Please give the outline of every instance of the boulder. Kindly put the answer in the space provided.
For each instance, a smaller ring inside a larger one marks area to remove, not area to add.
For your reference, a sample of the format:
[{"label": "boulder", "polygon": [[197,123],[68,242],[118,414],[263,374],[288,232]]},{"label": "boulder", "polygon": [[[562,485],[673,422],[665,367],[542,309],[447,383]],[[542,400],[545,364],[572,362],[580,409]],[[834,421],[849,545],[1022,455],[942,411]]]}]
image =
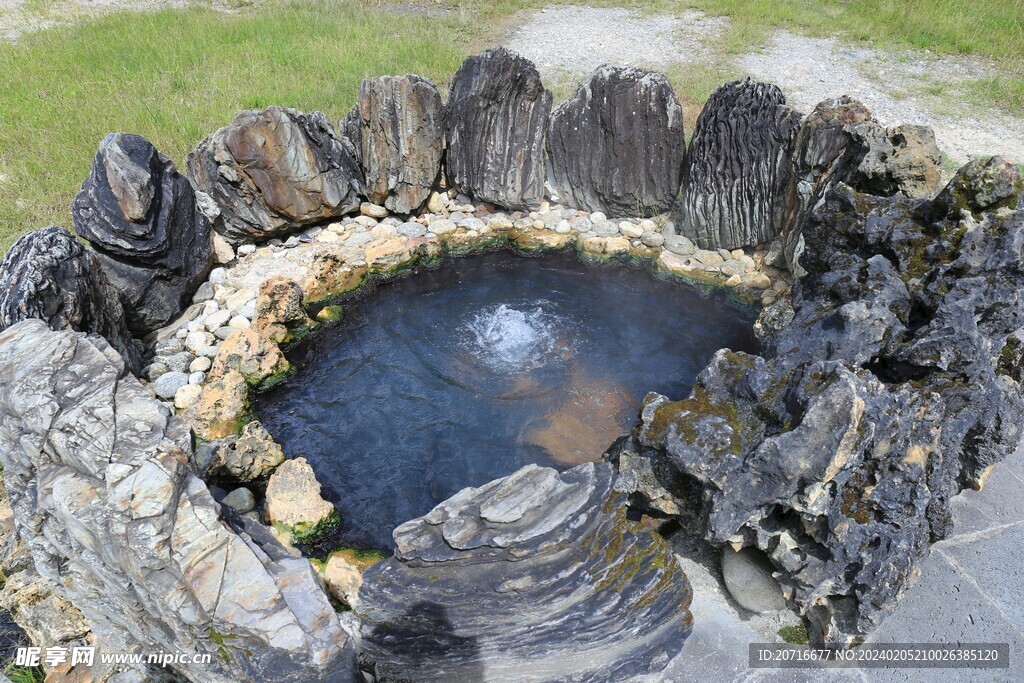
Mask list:
[{"label": "boulder", "polygon": [[304,458],[288,459],[274,471],[267,484],[265,510],[267,522],[290,534],[297,540],[314,536],[337,518],[337,512],[332,504],[321,497],[321,487],[312,468]]},{"label": "boulder", "polygon": [[806,272],[798,261],[804,247],[801,228],[811,209],[840,181],[859,191],[882,196],[931,197],[937,192],[941,174],[941,156],[931,130],[917,126],[901,126],[886,128],[877,122],[865,105],[848,96],[820,102],[801,125],[794,142],[791,178],[785,200],[785,213],[780,231],[780,239],[785,264],[795,276],[800,277]]},{"label": "boulder", "polygon": [[291,367],[276,343],[260,334],[252,327],[234,330],[222,343],[213,362],[210,372],[211,376],[220,376],[231,370],[237,371],[250,384],[255,386],[266,385],[283,376]]},{"label": "boulder", "polygon": [[142,346],[129,331],[121,302],[94,253],[86,249],[64,228],[50,226],[27,233],[17,240],[0,263],[0,330],[30,318],[43,320],[51,329],[91,332],[101,335],[116,349],[132,372],[139,373],[142,368]]},{"label": "boulder", "polygon": [[357,103],[338,127],[351,142],[365,179],[367,196],[371,201],[394,213],[405,214],[413,213],[424,204],[439,177],[443,147],[443,112],[441,95],[432,81],[417,75],[371,77],[362,81]]},{"label": "boulder", "polygon": [[115,351],[101,338],[70,331],[50,331],[42,321],[29,319],[0,333],[0,457],[20,535],[31,554],[35,570],[86,617],[99,652],[150,653],[156,650],[193,654],[169,665],[181,678],[221,683],[245,680],[352,681],[352,646],[307,560],[291,556],[265,528],[249,519],[220,518],[221,509],[203,482],[190,470],[191,438],[188,427],[127,373]]},{"label": "boulder", "polygon": [[650,531],[626,519],[626,497],[612,489],[613,470],[606,464],[586,463],[561,473],[534,464],[477,488],[466,488],[421,518],[403,524],[394,530],[395,556],[365,571],[354,612],[363,620],[359,662],[380,681],[469,682],[485,680],[521,680],[525,672],[537,680],[620,681],[639,674],[658,673],[679,652],[692,626],[690,585],[667,543]]},{"label": "boulder", "polygon": [[723,548],[721,558],[721,567],[724,583],[729,593],[743,608],[756,613],[775,612],[786,608],[786,603],[780,586],[773,576],[774,567],[764,553],[753,547],[742,548],[738,551],[727,545]]},{"label": "boulder", "polygon": [[244,376],[236,369],[230,369],[226,372],[208,379],[198,400],[193,403],[184,411],[183,416],[198,437],[204,440],[210,441],[238,434],[247,421],[247,417],[250,409],[248,385]]},{"label": "boulder", "polygon": [[544,197],[544,138],[551,109],[552,95],[543,85],[539,73],[532,62],[505,48],[497,48],[466,59],[454,77],[444,112],[444,126],[447,150],[445,163],[450,184],[476,199],[514,210],[537,208]]},{"label": "boulder", "polygon": [[193,189],[187,179],[178,173],[172,161],[141,136],[122,133],[111,133],[101,143],[90,172],[73,202],[72,215],[76,232],[92,246],[123,303],[130,331],[140,337],[169,323],[185,309],[212,267],[214,258],[210,221],[199,209]]},{"label": "boulder", "polygon": [[340,137],[324,115],[318,111],[306,114],[293,109],[274,106],[262,110],[239,112],[230,125],[208,136],[188,157],[188,173],[197,189],[209,197],[205,211],[219,215],[218,230],[232,242],[259,240],[290,232],[309,224],[357,210],[365,190],[362,175],[350,144]]},{"label": "boulder", "polygon": [[781,229],[785,195],[789,181],[792,144],[802,116],[788,105],[781,90],[773,85],[745,79],[725,84],[713,93],[696,121],[693,136],[683,167],[679,209],[680,232],[705,249],[733,249],[771,241]]},{"label": "boulder", "polygon": [[573,97],[557,107],[552,114],[547,136],[550,181],[564,203],[576,209],[603,212],[610,216],[652,216],[670,208],[678,193],[685,148],[683,110],[667,78],[661,74],[634,68],[603,66],[593,72],[577,89]]},{"label": "boulder", "polygon": [[794,284],[792,298],[763,325],[762,356],[720,350],[682,401],[651,394],[645,401],[635,436],[624,449],[650,459],[660,487],[638,477],[632,491],[641,506],[650,491],[655,509],[666,510],[666,490],[680,510],[696,511],[696,528],[712,544],[757,548],[768,557],[790,605],[810,620],[812,641],[848,646],[877,626],[913,581],[930,544],[950,533],[952,497],[965,486],[981,487],[992,465],[1018,449],[1024,419],[1018,334],[1024,320],[1019,284],[1024,275],[1024,184],[1018,167],[998,157],[966,165],[935,200],[871,196],[838,182],[810,212],[803,228],[805,276]]},{"label": "boulder", "polygon": [[244,426],[240,435],[236,437],[227,437],[210,446],[210,461],[201,464],[201,472],[206,479],[237,481],[245,483],[267,477],[277,466],[284,462],[285,458],[283,451],[259,421],[253,420]]},{"label": "boulder", "polygon": [[283,276],[272,276],[261,284],[255,310],[255,317],[253,327],[258,334],[280,344],[290,342],[311,329],[315,324],[308,316],[303,305],[303,291],[299,284]]}]

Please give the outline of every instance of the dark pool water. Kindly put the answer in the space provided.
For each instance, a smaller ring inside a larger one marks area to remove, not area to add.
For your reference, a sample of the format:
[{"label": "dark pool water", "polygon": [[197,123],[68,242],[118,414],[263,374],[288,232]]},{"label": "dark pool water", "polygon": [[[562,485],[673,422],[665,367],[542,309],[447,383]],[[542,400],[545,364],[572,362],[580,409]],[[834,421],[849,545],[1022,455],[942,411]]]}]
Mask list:
[{"label": "dark pool water", "polygon": [[717,349],[756,350],[751,311],[719,296],[657,280],[643,271],[617,266],[586,266],[570,254],[527,259],[502,253],[455,260],[442,268],[394,281],[346,304],[345,320],[288,353],[299,369],[288,381],[257,398],[256,414],[290,457],[307,457],[343,519],[336,542],[359,547],[392,548],[391,529],[426,512],[464,487],[480,485],[533,462],[562,469],[599,456],[634,423],[640,399],[651,389],[678,399],[687,394],[696,376]]}]

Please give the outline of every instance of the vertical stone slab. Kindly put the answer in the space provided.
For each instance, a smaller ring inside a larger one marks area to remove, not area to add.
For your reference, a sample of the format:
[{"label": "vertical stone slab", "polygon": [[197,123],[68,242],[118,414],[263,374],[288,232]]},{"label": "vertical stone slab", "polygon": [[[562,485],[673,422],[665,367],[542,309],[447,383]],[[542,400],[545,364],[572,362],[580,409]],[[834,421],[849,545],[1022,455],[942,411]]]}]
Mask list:
[{"label": "vertical stone slab", "polygon": [[446,171],[451,184],[478,200],[492,203],[510,209],[529,209],[539,206],[544,194],[544,138],[551,109],[552,95],[544,88],[539,74],[532,62],[505,48],[498,48],[468,58],[456,73],[444,114],[444,123],[447,148]]},{"label": "vertical stone slab", "polygon": [[784,95],[777,86],[746,79],[725,84],[715,91],[698,117],[684,167],[679,211],[682,233],[707,249],[725,248],[732,249],[770,241],[779,231],[782,221],[785,192],[788,184],[792,143],[801,119],[800,114],[786,105]]},{"label": "vertical stone slab", "polygon": [[358,103],[340,124],[340,132],[351,141],[364,175],[368,200],[387,208],[394,213],[407,214],[416,211],[426,200],[439,176],[443,147],[443,110],[441,96],[433,82],[417,75],[387,76],[364,79],[360,87]]},{"label": "vertical stone slab", "polygon": [[550,178],[562,201],[575,208],[593,212],[600,211],[612,216],[654,215],[669,208],[677,195],[685,150],[683,110],[665,75],[639,69],[601,66],[578,87],[573,97],[556,108],[551,118],[547,142]]}]

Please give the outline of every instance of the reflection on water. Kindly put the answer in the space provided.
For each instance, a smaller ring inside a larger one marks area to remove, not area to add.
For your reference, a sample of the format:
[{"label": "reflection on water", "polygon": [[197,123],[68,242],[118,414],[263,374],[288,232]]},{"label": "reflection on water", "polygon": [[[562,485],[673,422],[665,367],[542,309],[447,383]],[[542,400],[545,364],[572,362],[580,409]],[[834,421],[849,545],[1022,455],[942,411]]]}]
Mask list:
[{"label": "reflection on water", "polygon": [[465,486],[477,486],[533,462],[561,469],[596,458],[633,423],[640,400],[649,389],[682,398],[698,373],[718,348],[753,350],[750,313],[718,298],[656,280],[642,272],[620,267],[588,267],[569,255],[520,260],[501,253],[461,259],[441,269],[384,285],[371,295],[347,305],[345,321],[289,353],[300,369],[288,381],[257,399],[256,412],[290,457],[306,456],[342,515],[339,543],[390,549],[392,528],[424,513]]}]

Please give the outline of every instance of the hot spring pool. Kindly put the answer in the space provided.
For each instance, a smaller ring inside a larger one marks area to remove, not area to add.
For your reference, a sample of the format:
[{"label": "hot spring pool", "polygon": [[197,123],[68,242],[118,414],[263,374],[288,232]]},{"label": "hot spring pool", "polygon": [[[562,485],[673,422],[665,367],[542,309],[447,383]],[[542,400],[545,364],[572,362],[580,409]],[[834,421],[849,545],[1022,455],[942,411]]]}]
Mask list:
[{"label": "hot spring pool", "polygon": [[681,398],[717,349],[756,351],[752,311],[723,297],[664,282],[633,268],[585,265],[569,254],[526,259],[495,253],[454,260],[439,269],[396,280],[345,304],[345,320],[297,346],[288,354],[298,369],[286,382],[256,398],[256,414],[290,457],[307,457],[343,520],[334,540],[348,546],[390,549],[392,528],[422,514],[466,486],[477,486],[534,462],[560,469],[595,459],[634,423],[641,398],[650,390]]}]

